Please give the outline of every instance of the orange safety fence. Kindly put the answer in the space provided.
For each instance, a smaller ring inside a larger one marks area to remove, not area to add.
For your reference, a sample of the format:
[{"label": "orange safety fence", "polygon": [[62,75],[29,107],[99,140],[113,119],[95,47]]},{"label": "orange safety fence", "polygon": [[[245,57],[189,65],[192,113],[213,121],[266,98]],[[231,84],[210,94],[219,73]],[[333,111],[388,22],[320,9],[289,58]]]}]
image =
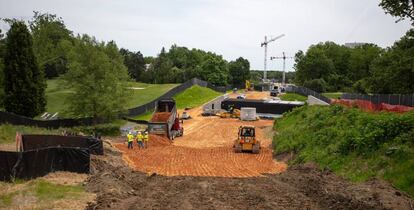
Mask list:
[{"label": "orange safety fence", "polygon": [[393,105],[384,103],[376,104],[373,103],[369,101],[364,100],[360,100],[340,99],[339,99],[332,100],[331,104],[336,104],[343,105],[347,107],[357,107],[364,111],[372,112],[383,111],[393,112],[397,113],[401,113],[408,112],[414,110],[414,107],[410,107],[401,105]]}]

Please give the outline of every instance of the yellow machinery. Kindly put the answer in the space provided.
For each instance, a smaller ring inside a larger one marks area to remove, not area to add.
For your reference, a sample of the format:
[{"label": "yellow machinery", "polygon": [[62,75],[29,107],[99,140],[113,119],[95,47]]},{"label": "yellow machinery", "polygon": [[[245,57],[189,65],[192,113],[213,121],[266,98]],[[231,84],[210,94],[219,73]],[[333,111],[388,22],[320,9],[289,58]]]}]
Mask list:
[{"label": "yellow machinery", "polygon": [[245,90],[248,91],[252,91],[253,89],[254,84],[249,81],[251,80],[246,80],[245,83]]},{"label": "yellow machinery", "polygon": [[222,112],[221,112],[217,115],[222,118],[240,118],[241,112],[239,109],[235,109],[233,106],[229,106],[228,111]]},{"label": "yellow machinery", "polygon": [[240,126],[239,129],[238,134],[238,138],[235,142],[233,148],[234,146],[234,150],[237,154],[243,151],[249,151],[253,153],[254,154],[259,154],[260,152],[261,147],[260,145],[260,141],[257,140],[255,136],[255,127],[253,126]]}]

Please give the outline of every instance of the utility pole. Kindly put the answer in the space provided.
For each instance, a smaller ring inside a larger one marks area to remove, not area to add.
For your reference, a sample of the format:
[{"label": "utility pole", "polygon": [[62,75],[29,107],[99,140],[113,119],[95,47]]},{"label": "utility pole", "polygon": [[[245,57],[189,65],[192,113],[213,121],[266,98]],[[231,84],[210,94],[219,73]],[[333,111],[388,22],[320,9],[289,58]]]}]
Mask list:
[{"label": "utility pole", "polygon": [[286,59],[294,59],[294,57],[286,57],[285,52],[283,52],[283,56],[281,57],[270,57],[271,60],[278,59],[283,59],[283,72],[282,85],[285,85],[285,69],[286,65],[285,63]]},{"label": "utility pole", "polygon": [[263,80],[266,80],[267,78],[267,45],[272,42],[285,36],[285,34],[281,34],[283,35],[280,35],[276,37],[269,40],[267,40],[267,36],[265,36],[265,39],[263,43],[261,43],[261,47],[265,46],[264,47],[264,75]]}]

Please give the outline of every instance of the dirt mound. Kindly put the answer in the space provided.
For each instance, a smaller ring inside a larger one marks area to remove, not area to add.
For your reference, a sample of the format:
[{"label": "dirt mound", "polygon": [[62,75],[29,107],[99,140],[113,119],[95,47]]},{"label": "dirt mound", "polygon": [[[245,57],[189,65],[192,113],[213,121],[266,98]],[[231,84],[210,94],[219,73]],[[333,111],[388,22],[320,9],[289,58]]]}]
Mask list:
[{"label": "dirt mound", "polygon": [[292,167],[282,174],[253,178],[226,178],[204,177],[170,177],[153,175],[149,176],[145,173],[133,171],[123,163],[120,154],[107,154],[102,157],[92,157],[93,169],[93,175],[87,180],[86,188],[91,192],[97,193],[96,202],[89,205],[88,209],[218,209],[249,209],[253,207],[259,209],[413,209],[413,201],[405,195],[397,191],[389,184],[373,181],[361,184],[352,184],[337,177],[328,171],[322,171],[310,165]]},{"label": "dirt mound", "polygon": [[159,113],[154,113],[150,121],[153,122],[166,122],[169,118],[171,114],[170,112],[157,112]]}]

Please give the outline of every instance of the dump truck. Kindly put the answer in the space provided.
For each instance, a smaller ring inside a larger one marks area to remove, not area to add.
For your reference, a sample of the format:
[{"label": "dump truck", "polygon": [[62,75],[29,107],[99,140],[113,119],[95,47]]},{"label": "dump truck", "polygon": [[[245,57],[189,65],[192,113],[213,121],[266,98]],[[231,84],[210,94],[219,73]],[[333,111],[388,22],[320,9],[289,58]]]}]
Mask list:
[{"label": "dump truck", "polygon": [[155,107],[154,112],[151,119],[148,124],[148,130],[150,134],[161,135],[166,136],[172,140],[176,137],[183,136],[184,129],[183,128],[183,122],[180,118],[177,111],[175,101],[172,99],[163,99],[157,101]]},{"label": "dump truck", "polygon": [[235,140],[233,148],[236,153],[240,153],[244,151],[248,152],[252,152],[254,154],[259,154],[261,148],[260,143],[261,142],[256,139],[255,127],[253,126],[240,126],[238,132],[238,138]]}]

